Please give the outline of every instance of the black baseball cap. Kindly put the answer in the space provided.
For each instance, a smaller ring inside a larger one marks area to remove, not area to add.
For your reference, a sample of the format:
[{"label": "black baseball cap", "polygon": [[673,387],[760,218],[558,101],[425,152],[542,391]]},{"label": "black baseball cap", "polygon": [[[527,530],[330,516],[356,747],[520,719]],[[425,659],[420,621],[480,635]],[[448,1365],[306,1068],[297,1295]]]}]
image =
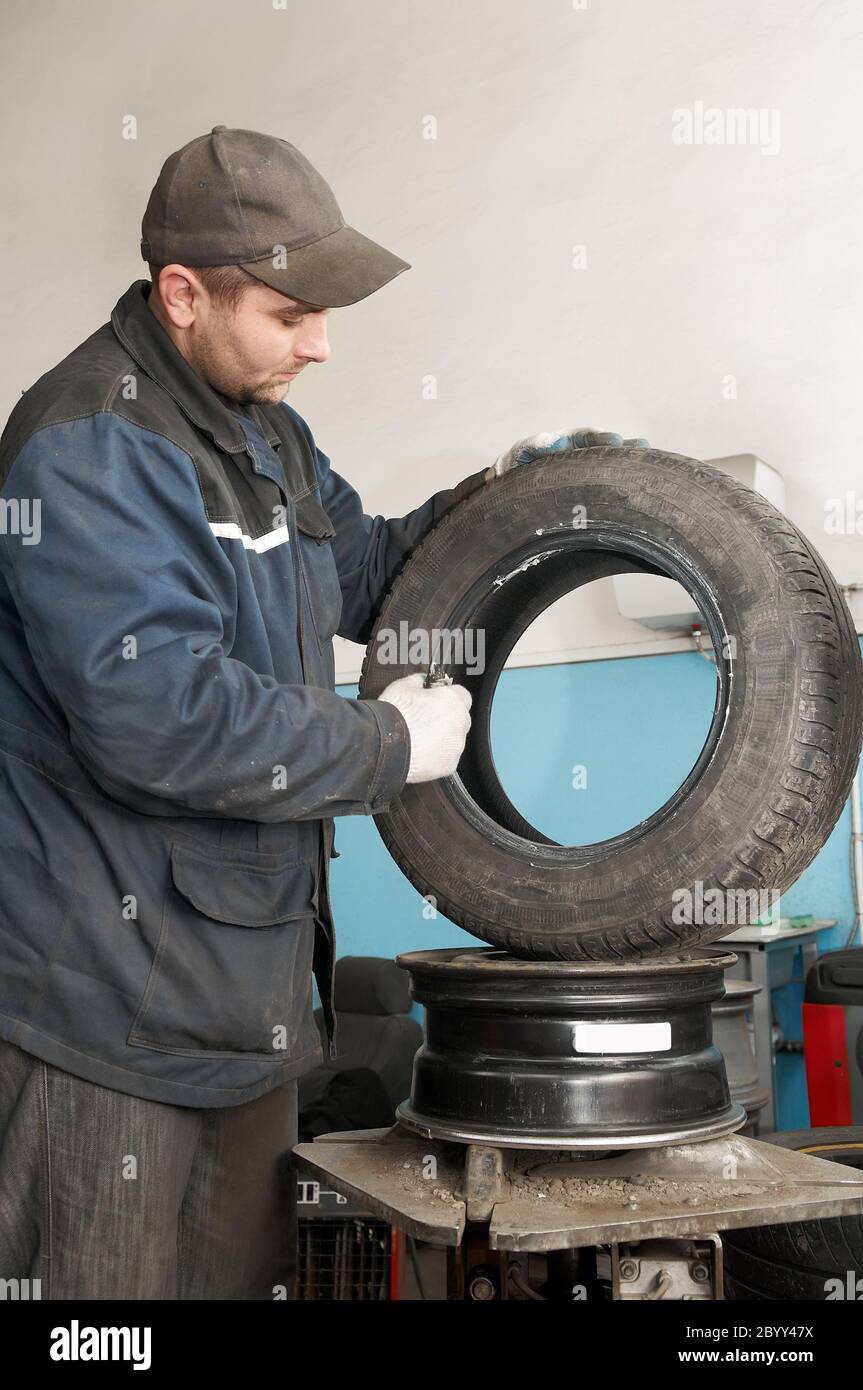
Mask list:
[{"label": "black baseball cap", "polygon": [[144,260],[161,266],[175,261],[190,267],[237,264],[271,288],[288,296],[320,307],[338,307],[360,301],[409,268],[410,264],[346,223],[330,187],[304,155],[289,142],[263,133],[217,126],[167,157],[152,192],[142,222],[141,254]]}]

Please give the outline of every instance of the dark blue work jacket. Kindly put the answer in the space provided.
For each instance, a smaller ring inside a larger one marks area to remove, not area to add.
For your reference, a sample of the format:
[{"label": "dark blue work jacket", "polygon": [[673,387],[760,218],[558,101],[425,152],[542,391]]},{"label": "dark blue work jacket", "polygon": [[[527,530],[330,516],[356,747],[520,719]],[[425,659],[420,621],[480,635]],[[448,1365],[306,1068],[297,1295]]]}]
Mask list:
[{"label": "dark blue work jacket", "polygon": [[480,471],[397,521],[365,515],[360,498],[317,447],[307,423],[288,405],[233,407],[191,369],[147,306],[148,281],[131,284],[106,323],[21,395],[0,440],[0,1036],[58,1067],[99,1084],[157,1101],[202,1107],[239,1104],[313,1068],[324,1056],[312,1013],[311,974],[318,980],[331,1058],[336,1053],[332,990],[335,937],[326,885],[334,817],[383,811],[404,787],[411,745],[403,716],[388,702],[347,700],[335,694],[332,636],[366,642],[383,598],[407,551],[440,515],[484,480]]}]

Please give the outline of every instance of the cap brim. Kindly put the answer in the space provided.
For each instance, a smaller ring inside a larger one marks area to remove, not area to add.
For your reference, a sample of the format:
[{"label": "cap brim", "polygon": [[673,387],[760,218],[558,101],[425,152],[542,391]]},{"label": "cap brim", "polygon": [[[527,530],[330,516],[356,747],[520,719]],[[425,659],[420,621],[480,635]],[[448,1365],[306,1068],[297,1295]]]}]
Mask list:
[{"label": "cap brim", "polygon": [[322,307],[340,307],[357,302],[379,289],[405,270],[411,268],[410,264],[351,227],[343,226],[336,231],[314,242],[284,254],[284,266],[274,267],[272,256],[251,262],[241,262],[241,267],[270,287],[288,296]]}]

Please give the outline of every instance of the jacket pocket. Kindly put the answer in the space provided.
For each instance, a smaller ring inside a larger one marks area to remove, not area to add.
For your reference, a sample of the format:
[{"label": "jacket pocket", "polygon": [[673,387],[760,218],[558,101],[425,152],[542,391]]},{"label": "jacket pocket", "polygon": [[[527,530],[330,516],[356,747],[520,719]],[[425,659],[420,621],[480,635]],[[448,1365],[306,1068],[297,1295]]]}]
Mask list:
[{"label": "jacket pocket", "polygon": [[307,1014],[311,1015],[311,975],[314,940],[314,920],[318,902],[318,869],[308,861],[249,851],[214,851],[173,843],[158,943],[144,993],[127,1039],[129,1044],[175,1053],[225,1057],[255,1055],[278,1061],[290,1057]]}]

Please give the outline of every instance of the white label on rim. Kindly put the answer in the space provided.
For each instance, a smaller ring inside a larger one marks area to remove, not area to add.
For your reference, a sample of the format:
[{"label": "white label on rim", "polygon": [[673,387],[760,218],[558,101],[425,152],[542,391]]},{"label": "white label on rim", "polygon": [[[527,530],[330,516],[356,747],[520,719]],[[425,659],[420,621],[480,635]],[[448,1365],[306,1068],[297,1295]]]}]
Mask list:
[{"label": "white label on rim", "polygon": [[657,1052],[671,1050],[671,1025],[669,1021],[648,1023],[579,1023],[574,1025],[572,1032],[573,1049],[578,1053],[619,1054]]}]

